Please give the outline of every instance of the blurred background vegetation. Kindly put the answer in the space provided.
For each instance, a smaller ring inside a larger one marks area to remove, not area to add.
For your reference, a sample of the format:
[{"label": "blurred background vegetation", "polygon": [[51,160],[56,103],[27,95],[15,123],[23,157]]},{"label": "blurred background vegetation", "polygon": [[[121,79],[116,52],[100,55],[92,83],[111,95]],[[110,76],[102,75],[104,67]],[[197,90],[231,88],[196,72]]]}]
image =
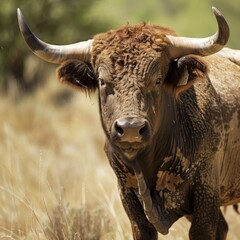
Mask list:
[{"label": "blurred background vegetation", "polygon": [[41,61],[34,56],[25,44],[20,34],[17,23],[16,12],[17,7],[21,8],[28,23],[36,35],[47,42],[58,44],[66,44],[88,39],[97,33],[121,26],[127,23],[135,23],[144,21],[171,27],[183,36],[201,37],[211,35],[216,29],[216,22],[211,10],[211,6],[216,6],[223,14],[229,23],[231,31],[231,36],[228,46],[234,48],[240,48],[240,42],[238,41],[240,34],[239,22],[240,10],[240,2],[237,0],[206,0],[202,1],[194,0],[189,1],[181,0],[118,0],[114,1],[108,0],[44,0],[40,1],[36,0],[1,0],[0,5],[0,82],[1,92],[5,94],[10,92],[15,94],[31,92],[47,78],[48,70],[52,66]]}]

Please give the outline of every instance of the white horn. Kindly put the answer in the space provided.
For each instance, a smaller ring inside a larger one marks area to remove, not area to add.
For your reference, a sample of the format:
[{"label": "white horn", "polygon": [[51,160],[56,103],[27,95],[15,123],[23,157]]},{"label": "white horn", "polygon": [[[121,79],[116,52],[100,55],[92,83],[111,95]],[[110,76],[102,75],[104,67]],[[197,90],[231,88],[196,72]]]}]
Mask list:
[{"label": "white horn", "polygon": [[181,57],[189,54],[193,54],[203,56],[205,56],[213,54],[219,51],[224,47],[227,42],[229,38],[230,32],[229,27],[226,21],[219,10],[214,7],[212,7],[213,12],[216,18],[218,25],[218,31],[213,35],[209,37],[203,38],[192,38],[172,36],[168,35],[166,36],[170,42],[170,46],[169,50],[170,58],[173,59]]},{"label": "white horn", "polygon": [[20,9],[17,9],[17,13],[19,26],[21,32],[26,42],[33,52],[35,54],[39,57],[48,62],[54,63],[56,64],[60,64],[68,59],[79,59],[86,62],[90,62],[91,56],[92,44],[93,40],[92,39],[87,41],[79,42],[74,44],[64,45],[54,45],[46,43],[41,40],[35,36],[29,28],[25,21]]}]

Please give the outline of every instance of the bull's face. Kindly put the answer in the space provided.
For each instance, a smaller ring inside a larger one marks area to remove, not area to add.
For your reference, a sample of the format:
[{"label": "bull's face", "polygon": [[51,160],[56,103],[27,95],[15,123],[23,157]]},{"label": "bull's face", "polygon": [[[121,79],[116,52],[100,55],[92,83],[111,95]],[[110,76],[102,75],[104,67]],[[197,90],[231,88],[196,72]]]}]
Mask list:
[{"label": "bull's face", "polygon": [[[186,89],[200,76],[205,72],[203,65],[198,61],[191,59],[189,64],[189,58],[182,58],[177,61],[171,61],[166,51],[160,51],[141,43],[136,43],[134,48],[126,51],[116,52],[115,46],[111,52],[111,48],[105,49],[102,42],[100,50],[98,44],[94,45],[93,53],[98,53],[92,57],[92,64],[87,64],[78,60],[67,61],[60,66],[57,72],[58,79],[63,82],[70,84],[81,90],[89,92],[98,90],[99,98],[99,104],[103,128],[109,141],[115,149],[123,155],[126,160],[134,160],[138,153],[148,146],[161,127],[165,114],[169,114],[170,109],[166,106],[169,98],[176,98],[178,93]],[[118,46],[125,43],[117,43]]]},{"label": "bull's face", "polygon": [[164,36],[160,34],[152,35],[156,30],[154,27],[142,24],[138,26],[127,26],[120,29],[96,36],[93,46],[93,50],[92,63],[98,84],[99,94],[99,100],[102,123],[103,127],[108,138],[112,145],[116,148],[128,159],[133,159],[137,154],[149,144],[156,131],[157,116],[159,115],[162,89],[164,80],[168,69],[169,62],[169,58],[164,50]]},{"label": "bull's face", "polygon": [[157,128],[156,123],[159,115],[162,92],[163,84],[169,62],[164,53],[160,54],[150,50],[147,55],[145,51],[137,55],[121,54],[121,57],[112,57],[105,59],[99,59],[99,63],[95,66],[98,81],[100,109],[103,126],[106,133],[111,142],[129,159],[133,158],[139,151],[149,144]]},{"label": "bull's face", "polygon": [[143,24],[135,26],[127,26],[117,30],[98,35],[92,40],[75,44],[63,46],[50,45],[38,39],[30,30],[26,24],[19,9],[18,12],[18,18],[21,31],[26,41],[36,55],[47,61],[62,65],[58,69],[57,73],[58,79],[82,90],[89,92],[94,91],[98,88],[100,109],[103,127],[107,137],[114,147],[118,150],[128,159],[132,159],[143,149],[149,144],[161,125],[162,107],[163,96],[166,94],[167,90],[172,94],[180,92],[182,88],[179,85],[187,86],[192,84],[193,80],[191,72],[194,67],[192,63],[190,67],[186,67],[183,60],[177,65],[177,74],[173,74],[175,71],[173,65],[174,59],[182,57],[189,54],[202,55],[209,55],[221,50],[228,39],[229,33],[228,25],[220,13],[215,9],[213,9],[218,22],[219,31],[209,38],[199,39],[192,39],[175,37],[174,32],[164,27],[154,26]]},{"label": "bull's face", "polygon": [[[93,57],[93,64],[89,65],[79,61],[69,61],[63,64],[58,70],[58,78],[62,81],[70,83],[79,88],[87,91],[97,89],[99,94],[99,104],[103,128],[110,142],[128,159],[134,158],[138,152],[145,148],[151,141],[159,126],[158,122],[161,109],[161,100],[164,89],[164,80],[166,76],[169,64],[169,59],[164,51],[156,51],[152,48],[148,48],[143,51],[138,50],[135,54],[130,51],[122,51],[118,54],[116,50],[111,53],[111,49],[103,50],[98,55]],[[137,47],[142,48],[144,44],[141,44]]]}]

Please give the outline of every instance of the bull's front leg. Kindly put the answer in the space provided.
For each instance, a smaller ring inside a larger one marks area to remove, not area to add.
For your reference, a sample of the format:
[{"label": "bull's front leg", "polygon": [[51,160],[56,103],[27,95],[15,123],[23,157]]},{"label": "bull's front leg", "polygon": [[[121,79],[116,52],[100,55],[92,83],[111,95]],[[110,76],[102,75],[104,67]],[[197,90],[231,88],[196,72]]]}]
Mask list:
[{"label": "bull's front leg", "polygon": [[146,217],[142,206],[134,192],[130,189],[127,189],[123,187],[125,186],[119,186],[120,194],[123,206],[130,220],[133,234],[134,240],[147,240],[145,239],[157,240],[157,232],[153,225],[148,221]]},{"label": "bull's front leg", "polygon": [[226,238],[228,227],[226,222],[220,210],[219,196],[217,191],[215,191],[211,188],[205,185],[198,185],[195,190],[194,195],[194,209],[192,217],[192,223],[190,228],[189,237],[192,240],[225,240]]}]

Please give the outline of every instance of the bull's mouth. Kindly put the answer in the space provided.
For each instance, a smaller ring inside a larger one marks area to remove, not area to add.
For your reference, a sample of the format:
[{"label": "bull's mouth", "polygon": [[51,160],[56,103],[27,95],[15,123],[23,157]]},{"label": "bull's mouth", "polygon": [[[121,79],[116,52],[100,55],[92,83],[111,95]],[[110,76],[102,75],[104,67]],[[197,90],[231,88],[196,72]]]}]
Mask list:
[{"label": "bull's mouth", "polygon": [[140,151],[144,148],[144,144],[138,142],[134,143],[123,142],[120,142],[116,143],[116,144],[124,156],[129,160],[131,160],[135,158]]},{"label": "bull's mouth", "polygon": [[139,151],[139,149],[135,149],[130,147],[131,148],[125,149],[123,151],[124,155],[130,160],[134,158],[137,154]]}]

